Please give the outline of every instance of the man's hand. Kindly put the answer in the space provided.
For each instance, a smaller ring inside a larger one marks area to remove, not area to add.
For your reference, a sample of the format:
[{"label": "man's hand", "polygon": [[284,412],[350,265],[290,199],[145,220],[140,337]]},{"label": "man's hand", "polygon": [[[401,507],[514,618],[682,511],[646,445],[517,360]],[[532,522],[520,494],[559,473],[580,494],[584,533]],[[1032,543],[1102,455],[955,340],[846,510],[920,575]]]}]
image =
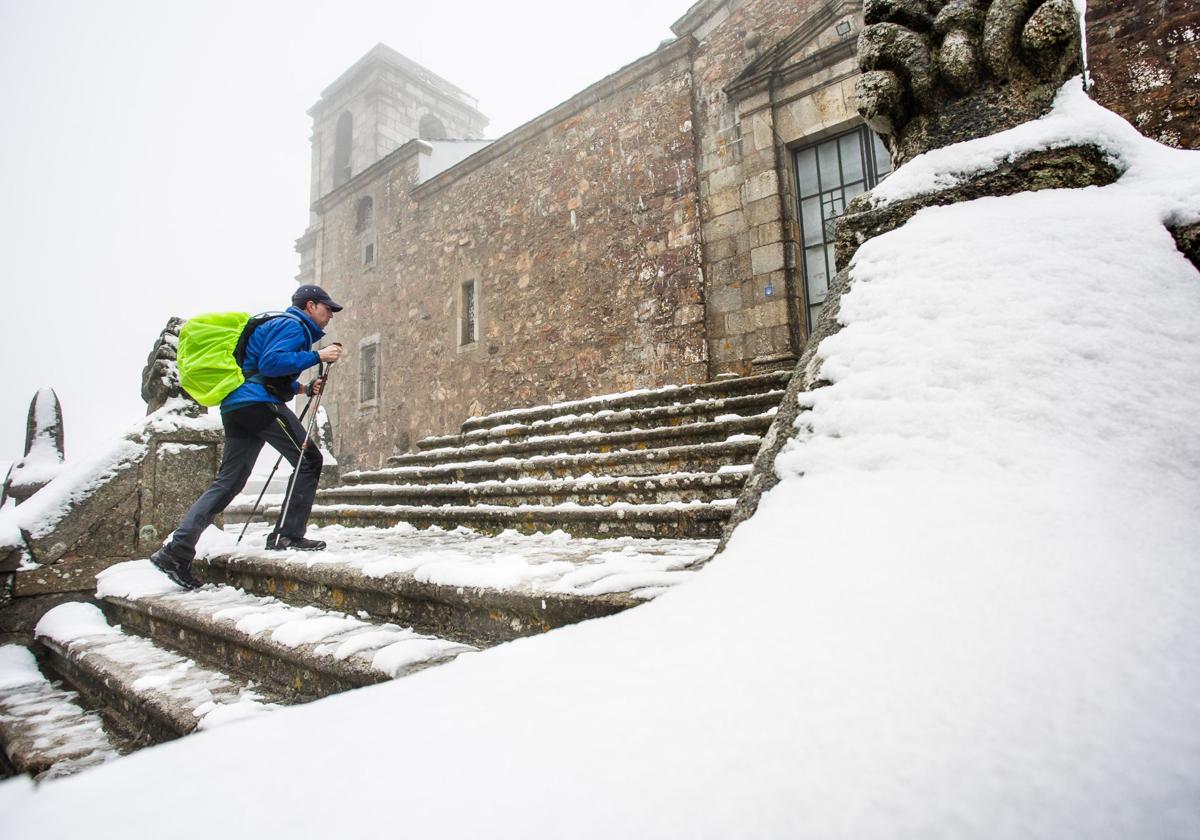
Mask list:
[{"label": "man's hand", "polygon": [[305,394],[310,397],[314,397],[320,394],[324,383],[324,379],[318,378],[309,382],[305,389]]},{"label": "man's hand", "polygon": [[342,345],[334,343],[321,349],[318,354],[321,361],[328,364],[338,361],[341,357],[343,353]]}]

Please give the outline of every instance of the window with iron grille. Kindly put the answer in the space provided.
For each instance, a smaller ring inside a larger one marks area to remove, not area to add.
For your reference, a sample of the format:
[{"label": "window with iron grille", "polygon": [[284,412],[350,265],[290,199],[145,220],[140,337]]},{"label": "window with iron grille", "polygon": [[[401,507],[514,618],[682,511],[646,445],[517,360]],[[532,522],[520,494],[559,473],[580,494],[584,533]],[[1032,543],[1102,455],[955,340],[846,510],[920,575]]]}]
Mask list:
[{"label": "window with iron grille", "polygon": [[462,284],[460,298],[460,335],[459,345],[463,346],[474,343],[478,338],[477,327],[478,293],[477,282],[472,280]]},{"label": "window with iron grille", "polygon": [[891,172],[890,156],[877,135],[865,125],[854,130],[797,150],[795,156],[800,223],[803,251],[803,266],[808,307],[807,321],[810,332],[825,299],[829,283],[837,268],[834,256],[834,224],[852,198],[870,189]]},{"label": "window with iron grille", "polygon": [[360,405],[366,405],[375,404],[378,398],[378,338],[373,336],[360,342],[359,353],[359,399]]}]

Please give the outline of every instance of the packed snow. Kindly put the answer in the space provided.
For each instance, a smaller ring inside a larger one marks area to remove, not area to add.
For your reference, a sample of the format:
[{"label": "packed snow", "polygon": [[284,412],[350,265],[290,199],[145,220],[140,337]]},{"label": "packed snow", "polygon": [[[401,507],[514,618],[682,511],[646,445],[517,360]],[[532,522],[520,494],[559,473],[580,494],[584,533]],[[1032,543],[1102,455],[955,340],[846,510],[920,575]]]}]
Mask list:
[{"label": "packed snow", "polygon": [[[1065,89],[1051,118],[1057,133],[1103,143],[1126,170],[1111,187],[1016,195],[930,209],[860,248],[840,314],[844,329],[819,347],[829,387],[807,396],[801,436],[778,459],[781,480],[721,554],[687,582],[635,610],[494,648],[404,680],[353,692],[148,751],[37,789],[21,778],[0,786],[0,809],[8,836],[154,837],[169,825],[176,838],[371,835],[392,824],[405,835],[441,837],[1196,838],[1200,821],[1200,280],[1162,224],[1200,218],[1200,154],[1161,148],[1078,94],[1078,81]],[[994,160],[992,138],[947,153]],[[318,809],[246,807],[272,801],[320,802]],[[944,183],[938,171],[915,179]]]},{"label": "packed snow", "polygon": [[474,649],[468,646],[419,634],[394,624],[374,624],[361,619],[312,607],[291,606],[272,597],[258,597],[230,587],[210,585],[186,594],[152,566],[147,559],[113,565],[98,576],[97,597],[122,598],[185,614],[206,624],[230,626],[249,640],[264,639],[286,648],[315,645],[314,653],[341,661],[354,658],[363,666],[390,678],[401,676],[414,669],[447,660]]},{"label": "packed snow", "polygon": [[[258,556],[308,566],[346,566],[371,577],[410,575],[418,581],[449,586],[489,588],[531,593],[594,595],[626,593],[636,598],[651,598],[691,578],[717,547],[714,540],[643,539],[630,537],[607,539],[578,538],[562,532],[526,535],[510,530],[491,537],[463,527],[448,531],[434,525],[421,531],[405,522],[390,528],[330,526],[309,529],[307,536],[329,543],[323,552],[265,552],[267,525],[252,525],[240,547],[235,542],[242,525],[229,525],[226,534],[210,527],[197,547],[201,556],[231,554],[248,557]],[[165,578],[160,575],[119,585],[144,594],[159,594]],[[126,574],[126,563],[100,575],[103,588],[112,577]]]},{"label": "packed snow", "polygon": [[77,694],[52,684],[41,672],[32,653],[22,645],[0,645],[0,730],[8,757],[12,760],[14,751],[21,753],[27,761],[36,757],[44,768],[38,778],[44,780],[67,775],[117,757],[119,753],[110,741],[97,713],[85,710],[81,705]]},{"label": "packed snow", "polygon": [[131,684],[134,690],[158,704],[186,708],[196,719],[196,729],[207,730],[232,722],[246,719],[279,708],[277,704],[265,702],[259,692],[238,683],[225,674],[198,665],[192,660],[161,648],[148,639],[126,635],[120,628],[109,625],[100,610],[92,604],[79,602],[59,605],[45,614],[35,629],[35,637],[52,639],[73,655],[88,658],[93,670],[101,673],[119,675],[113,678],[119,681],[127,674],[137,675]]}]

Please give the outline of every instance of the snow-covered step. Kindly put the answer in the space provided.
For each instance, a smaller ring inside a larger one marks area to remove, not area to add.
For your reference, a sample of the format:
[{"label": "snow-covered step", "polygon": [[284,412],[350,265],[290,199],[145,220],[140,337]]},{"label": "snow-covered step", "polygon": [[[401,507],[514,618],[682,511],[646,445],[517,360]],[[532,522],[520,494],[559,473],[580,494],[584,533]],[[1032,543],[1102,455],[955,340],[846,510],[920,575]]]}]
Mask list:
[{"label": "snow-covered step", "polygon": [[[523,533],[563,531],[577,537],[633,537],[687,539],[718,539],[736,503],[736,496],[709,502],[697,502],[641,505],[622,503],[598,506],[570,505],[491,505],[479,504],[466,506],[356,505],[313,505],[309,523],[320,525],[371,526],[388,527],[404,523],[420,527],[436,526],[447,529],[465,527],[488,535],[513,530]],[[263,517],[267,522],[278,516],[278,508],[272,505]]]},{"label": "snow-covered step", "polygon": [[434,449],[412,454],[392,456],[387,461],[389,466],[427,466],[471,460],[496,460],[502,458],[565,454],[580,452],[605,452],[625,450],[642,450],[710,442],[733,441],[761,437],[769,428],[774,415],[772,411],[735,419],[613,432],[579,432],[562,435],[533,436],[515,441]]},{"label": "snow-covered step", "polygon": [[9,767],[14,771],[31,775],[40,780],[65,776],[120,756],[120,748],[106,730],[99,714],[84,707],[77,693],[52,682],[43,675],[32,652],[21,644],[0,645],[0,744]]},{"label": "snow-covered step", "polygon": [[394,528],[310,528],[309,536],[329,542],[325,552],[266,552],[262,547],[265,528],[255,527],[237,552],[198,558],[193,568],[198,577],[262,595],[273,595],[296,604],[314,604],[410,626],[420,632],[475,645],[487,645],[622,611],[685,581],[712,555],[716,541],[572,538],[565,533],[523,535],[513,532],[494,535],[405,526]]},{"label": "snow-covered step", "polygon": [[476,429],[460,434],[427,437],[417,442],[418,451],[518,440],[529,437],[570,434],[576,432],[611,432],[709,422],[761,414],[779,406],[785,392],[781,389],[719,399],[706,399],[676,404],[619,410],[605,409],[589,413],[560,415],[552,418],[520,423],[510,423]]},{"label": "snow-covered step", "polygon": [[563,503],[590,506],[625,502],[633,504],[663,504],[677,502],[710,501],[715,498],[737,497],[745,481],[747,473],[730,471],[722,473],[679,473],[640,477],[582,477],[565,480],[526,480],[441,484],[360,484],[320,491],[316,503],[323,505],[350,504],[385,505],[470,505],[475,504],[514,505],[529,504],[549,506]]},{"label": "snow-covered step", "polygon": [[643,476],[682,472],[693,473],[737,469],[750,464],[758,450],[761,439],[752,435],[736,440],[638,450],[503,458],[495,460],[472,460],[468,457],[455,461],[428,466],[389,467],[383,469],[348,472],[341,477],[346,484],[475,482],[526,479],[567,479],[587,474],[598,476]]},{"label": "snow-covered step", "polygon": [[704,399],[719,399],[786,388],[792,371],[781,371],[756,376],[727,378],[708,383],[638,390],[615,394],[600,395],[583,399],[538,406],[500,411],[469,419],[462,424],[462,433],[468,433],[475,430],[516,423],[526,424],[568,414],[586,414],[609,410],[615,411],[691,402]]},{"label": "snow-covered step", "polygon": [[109,624],[98,607],[87,603],[67,603],[54,608],[43,617],[36,628],[37,641],[47,650],[51,667],[84,696],[92,706],[102,709],[109,723],[132,743],[143,745],[170,740],[203,729],[277,709],[280,699],[262,688],[216,670],[199,665],[195,661]]},{"label": "snow-covered step", "polygon": [[313,606],[294,606],[269,596],[257,596],[226,586],[211,586],[189,592],[179,590],[142,559],[114,566],[99,576],[97,592],[109,617],[123,626],[173,648],[181,649],[232,672],[270,681],[273,688],[294,700],[307,700],[400,677],[449,661],[472,647],[427,635],[393,624],[384,624]]}]

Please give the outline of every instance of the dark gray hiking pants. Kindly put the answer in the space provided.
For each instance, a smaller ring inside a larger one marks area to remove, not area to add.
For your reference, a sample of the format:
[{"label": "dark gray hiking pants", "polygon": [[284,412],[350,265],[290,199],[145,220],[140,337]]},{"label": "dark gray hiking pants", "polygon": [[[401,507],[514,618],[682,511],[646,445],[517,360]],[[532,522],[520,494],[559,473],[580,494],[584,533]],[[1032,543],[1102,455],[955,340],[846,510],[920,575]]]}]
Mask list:
[{"label": "dark gray hiking pants", "polygon": [[[194,557],[196,544],[202,533],[245,486],[264,443],[269,443],[295,468],[306,431],[293,412],[283,404],[256,403],[222,415],[225,437],[223,457],[216,479],[186,513],[170,540],[170,553],[182,559]],[[278,531],[287,537],[304,537],[322,466],[322,457],[314,441],[309,443],[302,465],[294,471],[290,482],[291,498],[285,521],[276,525]]]}]

